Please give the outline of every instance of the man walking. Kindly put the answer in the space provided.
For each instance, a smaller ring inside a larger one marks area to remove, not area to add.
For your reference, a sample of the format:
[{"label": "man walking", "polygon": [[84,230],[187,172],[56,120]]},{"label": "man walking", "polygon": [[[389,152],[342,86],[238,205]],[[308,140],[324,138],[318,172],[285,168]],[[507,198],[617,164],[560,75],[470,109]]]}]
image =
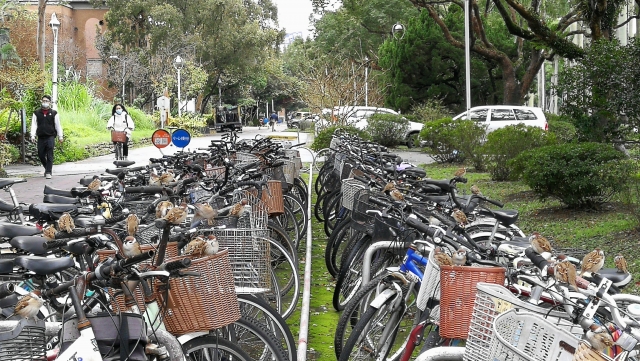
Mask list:
[{"label": "man walking", "polygon": [[56,110],[51,109],[51,97],[47,95],[43,95],[41,102],[41,107],[33,113],[30,133],[32,141],[35,141],[37,135],[37,149],[39,158],[42,164],[45,168],[45,179],[52,179],[52,171],[54,151],[55,141],[56,135],[60,143],[63,141],[63,133],[58,114]]}]

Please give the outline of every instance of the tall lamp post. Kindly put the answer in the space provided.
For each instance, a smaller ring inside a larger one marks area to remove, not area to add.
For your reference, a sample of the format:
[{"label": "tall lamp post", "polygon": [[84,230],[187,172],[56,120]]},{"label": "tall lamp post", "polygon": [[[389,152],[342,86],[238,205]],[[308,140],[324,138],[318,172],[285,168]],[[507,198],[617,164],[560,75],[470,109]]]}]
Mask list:
[{"label": "tall lamp post", "polygon": [[[125,99],[125,86],[126,66],[126,59],[122,59],[122,87],[121,100],[124,105]],[[108,58],[112,59],[116,59],[120,60],[119,56],[117,55],[112,55]]]},{"label": "tall lamp post", "polygon": [[365,106],[368,106],[368,76],[369,58],[367,57],[365,57],[365,99]]},{"label": "tall lamp post", "polygon": [[466,100],[467,120],[469,116],[469,110],[471,107],[471,77],[470,54],[470,0],[465,0],[464,2],[465,10],[465,58],[466,80]]},{"label": "tall lamp post", "polygon": [[58,91],[57,87],[58,83],[57,77],[58,69],[57,55],[58,39],[58,32],[60,27],[60,23],[55,13],[53,13],[49,24],[52,29],[53,33],[54,40],[53,53],[53,61],[52,84],[52,109],[57,110]]},{"label": "tall lamp post", "polygon": [[180,118],[181,116],[181,103],[180,105],[181,99],[181,70],[184,66],[184,61],[179,55],[175,58],[174,63],[174,67],[177,71],[178,89],[178,114]]}]

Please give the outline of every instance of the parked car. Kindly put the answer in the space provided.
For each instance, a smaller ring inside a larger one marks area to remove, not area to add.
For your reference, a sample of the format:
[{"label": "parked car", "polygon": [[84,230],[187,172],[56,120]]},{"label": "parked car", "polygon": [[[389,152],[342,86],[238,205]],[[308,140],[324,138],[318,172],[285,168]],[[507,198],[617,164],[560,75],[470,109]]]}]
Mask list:
[{"label": "parked car", "polygon": [[[375,107],[353,106],[348,106],[344,107],[335,107],[332,118],[334,122],[338,122],[339,120],[343,120],[343,124],[350,125],[362,130],[366,128],[368,124],[368,118],[374,114],[386,114],[399,115],[399,113],[391,109]],[[410,149],[414,146],[416,138],[417,138],[423,126],[422,123],[413,122],[409,121],[409,131],[405,134],[406,144]],[[330,121],[323,119],[316,123],[316,132],[330,125]]]},{"label": "parked car", "polygon": [[290,128],[298,128],[300,127],[300,123],[302,120],[306,120],[310,122],[313,122],[318,118],[317,115],[309,113],[310,112],[296,112],[293,118],[287,120],[287,127]]},{"label": "parked car", "polygon": [[514,106],[501,105],[499,106],[481,106],[472,108],[467,112],[461,113],[453,118],[454,120],[463,119],[468,119],[473,120],[480,124],[485,124],[488,132],[511,125],[523,123],[528,126],[533,126],[548,130],[548,124],[545,116],[541,108],[536,107]]}]

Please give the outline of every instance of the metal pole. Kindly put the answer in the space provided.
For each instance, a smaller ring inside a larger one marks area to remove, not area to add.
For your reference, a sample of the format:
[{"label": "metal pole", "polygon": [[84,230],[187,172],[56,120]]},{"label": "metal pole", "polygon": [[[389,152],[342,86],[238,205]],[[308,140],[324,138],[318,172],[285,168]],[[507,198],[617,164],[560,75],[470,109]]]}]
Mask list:
[{"label": "metal pole", "polygon": [[[303,291],[298,343],[297,354],[298,361],[305,361],[307,354],[310,308],[311,278],[312,269],[311,265],[312,259],[312,232],[311,221],[307,229],[305,268]],[[307,214],[311,214],[312,194],[313,190],[312,186],[313,182],[313,170],[315,162],[315,156],[312,151],[311,154],[313,159],[309,168],[308,191],[308,205]]]},{"label": "metal pole", "polygon": [[125,79],[126,71],[125,73],[126,67],[126,62],[123,58],[123,64],[122,83],[122,100],[121,98],[123,105],[125,102]]},{"label": "metal pole", "polygon": [[366,64],[365,69],[365,106],[368,106],[368,64]]},{"label": "metal pole", "polygon": [[179,68],[177,69],[178,75],[178,114],[180,118],[181,116],[181,103],[180,105],[181,99],[181,69]]},{"label": "metal pole", "polygon": [[58,93],[58,79],[57,75],[58,69],[58,61],[57,57],[58,49],[58,29],[54,29],[54,36],[53,59],[53,63],[52,86],[52,109],[57,111]]},{"label": "metal pole", "polygon": [[222,106],[221,95],[221,88],[220,83],[218,83],[219,97],[219,104],[220,108]]},{"label": "metal pole", "polygon": [[467,112],[471,107],[471,77],[470,54],[470,8],[470,0],[465,0],[465,58],[466,80],[466,106]]},{"label": "metal pole", "polygon": [[538,75],[539,77],[539,107],[543,109],[543,112],[546,108],[546,104],[545,81],[546,76],[545,75],[545,62],[543,61],[541,68]]}]

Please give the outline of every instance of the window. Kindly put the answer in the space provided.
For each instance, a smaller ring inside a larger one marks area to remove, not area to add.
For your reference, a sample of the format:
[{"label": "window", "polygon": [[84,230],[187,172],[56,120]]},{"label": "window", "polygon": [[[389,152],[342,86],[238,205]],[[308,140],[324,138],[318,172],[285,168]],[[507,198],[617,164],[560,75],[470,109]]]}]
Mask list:
[{"label": "window", "polygon": [[514,109],[515,116],[517,120],[537,120],[537,117],[533,111],[524,109]]},{"label": "window", "polygon": [[491,121],[511,121],[515,120],[515,117],[512,110],[510,109],[493,109],[491,113]]},{"label": "window", "polygon": [[487,118],[487,114],[488,110],[487,108],[483,108],[479,109],[470,111],[469,119],[478,122],[485,122]]}]

